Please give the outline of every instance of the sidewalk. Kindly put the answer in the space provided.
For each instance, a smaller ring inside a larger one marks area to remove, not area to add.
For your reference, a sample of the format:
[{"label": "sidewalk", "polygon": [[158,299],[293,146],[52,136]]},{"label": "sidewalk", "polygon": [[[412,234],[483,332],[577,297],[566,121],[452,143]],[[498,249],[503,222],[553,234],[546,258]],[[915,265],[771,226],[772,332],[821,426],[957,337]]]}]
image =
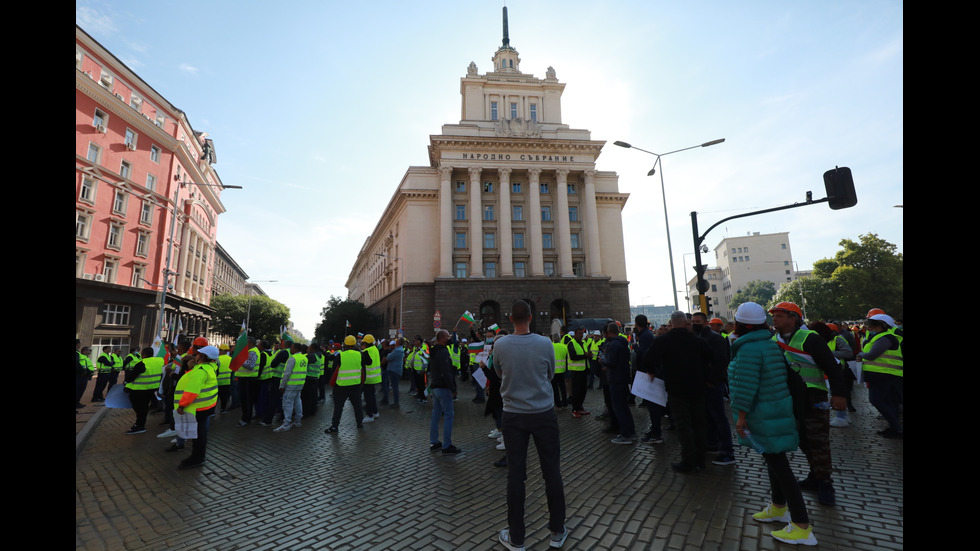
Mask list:
[{"label": "sidewalk", "polygon": [[[453,443],[464,452],[448,457],[428,451],[429,404],[415,404],[402,384],[402,409],[382,409],[381,418],[356,431],[351,407],[347,405],[338,435],[323,434],[333,410],[330,397],[315,417],[304,418],[302,427],[276,434],[271,427],[235,427],[241,410],[213,418],[206,466],[181,472],[174,468],[189,452],[163,453],[170,440],[158,439],[162,415],[149,416],[146,434],[127,436],[133,412],[88,405],[76,419],[76,550],[252,549],[395,550],[400,549],[473,550],[504,549],[495,539],[506,523],[506,469],[491,465],[503,455],[486,435],[494,426],[465,384],[457,400]],[[612,445],[594,416],[601,411],[601,391],[591,389],[585,406],[594,414],[577,420],[567,410],[559,413],[569,536],[563,550],[740,550],[793,548],[772,539],[767,533],[780,527],[755,523],[750,515],[767,504],[769,483],[762,457],[746,448],[736,448],[736,466],[714,466],[694,475],[674,474],[669,465],[680,458],[675,434],[666,430],[664,445]],[[903,442],[879,438],[874,432],[885,425],[867,401],[867,390],[856,387],[850,428],[831,428],[838,505],[820,507],[815,495],[805,494],[819,549],[875,550],[904,548]],[[548,549],[547,510],[535,449],[531,446],[527,484],[527,549]],[[800,451],[790,457],[799,479],[806,475],[806,460]],[[649,424],[645,409],[630,408],[641,431]]]}]

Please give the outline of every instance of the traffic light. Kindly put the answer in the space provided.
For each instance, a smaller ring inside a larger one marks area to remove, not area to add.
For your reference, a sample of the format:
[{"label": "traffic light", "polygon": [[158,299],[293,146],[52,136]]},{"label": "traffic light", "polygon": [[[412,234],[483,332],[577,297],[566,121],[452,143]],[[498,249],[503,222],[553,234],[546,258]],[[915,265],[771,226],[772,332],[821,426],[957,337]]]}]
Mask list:
[{"label": "traffic light", "polygon": [[824,173],[824,181],[830,208],[836,210],[852,207],[857,203],[857,199],[851,172],[848,167],[837,167]]}]

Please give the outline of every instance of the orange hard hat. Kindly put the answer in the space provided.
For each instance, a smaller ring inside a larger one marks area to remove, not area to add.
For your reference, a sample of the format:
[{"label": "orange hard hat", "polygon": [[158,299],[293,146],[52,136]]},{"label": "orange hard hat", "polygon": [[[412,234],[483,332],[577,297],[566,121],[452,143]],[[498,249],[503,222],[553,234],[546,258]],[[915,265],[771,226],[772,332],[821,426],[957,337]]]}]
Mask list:
[{"label": "orange hard hat", "polygon": [[873,308],[867,312],[866,318],[870,318],[875,315],[884,314],[885,314],[885,311],[879,308]]},{"label": "orange hard hat", "polygon": [[193,342],[193,346],[196,348],[201,348],[209,345],[209,342],[207,338],[203,337],[196,337]]},{"label": "orange hard hat", "polygon": [[782,311],[789,312],[795,314],[798,318],[802,320],[803,316],[802,311],[799,306],[794,303],[790,302],[780,302],[768,311],[772,313],[776,311]]},{"label": "orange hard hat", "polygon": [[719,318],[713,318],[709,321],[709,325],[718,324],[724,325],[723,324],[725,323]]}]

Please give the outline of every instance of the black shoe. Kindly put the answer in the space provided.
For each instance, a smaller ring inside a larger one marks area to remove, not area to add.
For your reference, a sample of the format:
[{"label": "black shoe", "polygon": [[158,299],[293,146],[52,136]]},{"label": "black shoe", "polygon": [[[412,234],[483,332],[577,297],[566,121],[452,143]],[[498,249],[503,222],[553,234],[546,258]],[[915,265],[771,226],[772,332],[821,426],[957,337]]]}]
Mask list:
[{"label": "black shoe", "polygon": [[817,491],[819,486],[817,482],[812,475],[808,475],[805,479],[799,481],[799,486],[802,491]]},{"label": "black shoe", "polygon": [[332,426],[325,429],[324,433],[329,434],[338,432],[338,427]]},{"label": "black shoe", "polygon": [[485,399],[483,398],[479,398],[479,397],[473,399],[473,403],[478,404],[485,403]]},{"label": "black shoe", "polygon": [[127,435],[132,435],[136,434],[145,433],[146,431],[145,427],[133,425],[129,430],[125,431]]},{"label": "black shoe", "polygon": [[441,442],[436,442],[438,443],[431,444],[430,447],[430,451],[434,451],[438,450],[442,448],[442,446]]},{"label": "black shoe", "polygon": [[671,467],[675,472],[687,474],[695,473],[702,469],[697,466],[689,464],[683,463],[672,463]]},{"label": "black shoe", "polygon": [[496,467],[507,467],[507,460],[505,455],[504,457],[499,460],[496,461],[492,464]]},{"label": "black shoe", "polygon": [[899,432],[889,427],[889,428],[885,429],[881,431],[877,431],[877,434],[885,438],[896,439],[903,439],[903,432]]},{"label": "black shoe", "polygon": [[388,401],[384,400],[378,402],[378,405],[388,405],[389,403]]},{"label": "black shoe", "polygon": [[180,463],[177,468],[179,470],[183,470],[200,467],[204,465],[204,461],[193,462],[189,462],[185,460]]},{"label": "black shoe", "polygon": [[185,447],[184,445],[180,445],[176,443],[174,443],[163,451],[168,452],[176,452],[183,451]]},{"label": "black shoe", "polygon": [[448,446],[450,447],[444,448],[442,450],[442,454],[445,455],[457,454],[461,452],[461,450],[453,445]]},{"label": "black shoe", "polygon": [[819,484],[818,491],[818,501],[821,505],[828,506],[834,506],[836,503],[835,494],[835,490],[831,483],[828,482]]}]

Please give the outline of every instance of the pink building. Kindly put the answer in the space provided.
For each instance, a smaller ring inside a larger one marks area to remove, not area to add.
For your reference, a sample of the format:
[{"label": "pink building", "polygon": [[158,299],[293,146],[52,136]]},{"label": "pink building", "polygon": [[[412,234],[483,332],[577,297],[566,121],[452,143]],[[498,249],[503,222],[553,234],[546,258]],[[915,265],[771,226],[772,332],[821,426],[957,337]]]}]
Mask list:
[{"label": "pink building", "polygon": [[223,184],[212,166],[216,161],[214,146],[205,133],[194,131],[185,113],[176,107],[76,25],[76,335],[98,355],[104,345],[124,348],[149,346],[158,331],[162,287],[169,286],[165,301],[165,325],[178,318],[184,333],[192,336],[206,334],[213,310],[209,307],[215,258],[217,218],[226,210],[219,199]]}]

